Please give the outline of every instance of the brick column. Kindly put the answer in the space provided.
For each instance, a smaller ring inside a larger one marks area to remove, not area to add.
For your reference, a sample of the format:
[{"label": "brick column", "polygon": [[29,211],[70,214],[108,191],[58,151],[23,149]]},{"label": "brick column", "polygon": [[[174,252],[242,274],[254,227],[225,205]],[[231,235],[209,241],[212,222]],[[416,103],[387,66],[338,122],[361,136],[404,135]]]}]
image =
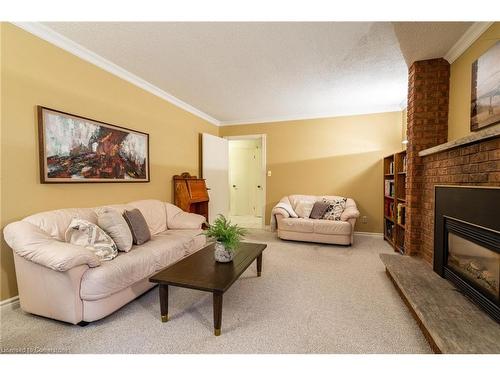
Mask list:
[{"label": "brick column", "polygon": [[414,62],[409,70],[407,118],[407,166],[406,189],[406,209],[405,252],[410,255],[422,255],[420,245],[423,239],[422,226],[422,218],[424,210],[433,210],[432,203],[427,203],[423,201],[424,192],[423,175],[424,168],[423,161],[418,155],[419,151],[447,142],[448,120],[448,105],[450,65],[446,60],[440,58]]}]

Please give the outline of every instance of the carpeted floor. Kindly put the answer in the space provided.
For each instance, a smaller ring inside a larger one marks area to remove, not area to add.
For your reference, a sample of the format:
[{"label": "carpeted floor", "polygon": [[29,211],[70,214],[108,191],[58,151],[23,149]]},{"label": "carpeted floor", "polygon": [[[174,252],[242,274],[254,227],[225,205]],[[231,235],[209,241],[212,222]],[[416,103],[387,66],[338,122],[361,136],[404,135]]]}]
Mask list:
[{"label": "carpeted floor", "polygon": [[361,235],[356,236],[354,247],[345,247],[281,241],[272,233],[261,230],[253,230],[246,240],[269,243],[264,255],[262,278],[257,278],[254,263],[224,295],[222,336],[213,337],[212,296],[208,293],[178,288],[170,288],[169,309],[171,321],[161,324],[157,287],[108,317],[84,327],[75,326],[23,313],[20,309],[3,308],[1,318],[1,352],[123,353],[431,353],[430,349],[418,327],[388,278],[379,257],[379,253],[393,251],[381,238]]}]

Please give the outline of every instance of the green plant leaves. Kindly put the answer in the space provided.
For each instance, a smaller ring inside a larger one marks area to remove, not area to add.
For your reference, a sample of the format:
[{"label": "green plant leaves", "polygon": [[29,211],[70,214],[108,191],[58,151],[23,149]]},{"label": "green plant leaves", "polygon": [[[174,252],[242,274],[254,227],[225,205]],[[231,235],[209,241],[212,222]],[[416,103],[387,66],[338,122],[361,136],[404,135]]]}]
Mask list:
[{"label": "green plant leaves", "polygon": [[204,233],[207,237],[212,238],[220,242],[229,250],[235,250],[241,241],[242,237],[243,237],[247,234],[246,230],[236,225],[231,223],[225,216],[220,214],[214,222]]}]

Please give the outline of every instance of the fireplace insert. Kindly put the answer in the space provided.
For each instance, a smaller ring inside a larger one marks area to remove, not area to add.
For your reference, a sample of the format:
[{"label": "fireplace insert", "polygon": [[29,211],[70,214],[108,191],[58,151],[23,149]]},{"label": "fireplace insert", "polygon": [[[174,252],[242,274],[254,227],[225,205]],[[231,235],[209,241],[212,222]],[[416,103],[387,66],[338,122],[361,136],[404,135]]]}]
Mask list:
[{"label": "fireplace insert", "polygon": [[465,294],[485,310],[493,318],[500,323],[500,188],[446,186],[435,186],[434,271],[454,284]]}]

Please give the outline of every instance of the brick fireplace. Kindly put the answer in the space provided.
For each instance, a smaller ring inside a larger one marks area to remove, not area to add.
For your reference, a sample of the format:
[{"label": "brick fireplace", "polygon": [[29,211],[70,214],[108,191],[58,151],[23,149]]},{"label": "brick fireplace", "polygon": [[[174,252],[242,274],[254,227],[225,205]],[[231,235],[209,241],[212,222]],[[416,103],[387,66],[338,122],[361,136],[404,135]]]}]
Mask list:
[{"label": "brick fireplace", "polygon": [[[407,169],[406,192],[407,209],[406,213],[405,254],[421,257],[431,266],[433,262],[434,240],[434,189],[436,185],[487,186],[500,186],[500,151],[499,124],[481,132],[473,133],[466,139],[447,143],[448,121],[449,65],[443,58],[415,62],[409,69],[407,145]],[[486,136],[477,136],[486,131]]]},{"label": "brick fireplace", "polygon": [[422,213],[419,255],[423,257],[428,263],[432,264],[434,247],[434,189],[436,185],[486,186],[500,186],[500,138],[495,138],[477,143],[440,152],[422,157],[423,168],[422,173],[422,187],[420,191],[421,200],[424,208]]},{"label": "brick fireplace", "polygon": [[492,125],[458,139],[448,140],[448,114],[450,66],[443,58],[416,62],[409,69],[407,120],[407,148],[405,250],[406,256],[385,253],[380,256],[388,275],[415,318],[434,351],[438,353],[498,353],[500,349],[500,293],[500,270],[498,260],[500,256],[500,226],[498,215],[500,208],[500,124]]},{"label": "brick fireplace", "polygon": [[417,155],[420,151],[446,142],[448,129],[448,108],[450,64],[445,60],[441,58],[414,62],[409,69],[409,77],[407,119],[407,166],[406,189],[406,218],[405,243],[405,253],[411,255],[421,255],[421,230],[424,211],[428,211],[430,206],[422,200],[424,187],[423,176],[425,167],[423,159]]}]

